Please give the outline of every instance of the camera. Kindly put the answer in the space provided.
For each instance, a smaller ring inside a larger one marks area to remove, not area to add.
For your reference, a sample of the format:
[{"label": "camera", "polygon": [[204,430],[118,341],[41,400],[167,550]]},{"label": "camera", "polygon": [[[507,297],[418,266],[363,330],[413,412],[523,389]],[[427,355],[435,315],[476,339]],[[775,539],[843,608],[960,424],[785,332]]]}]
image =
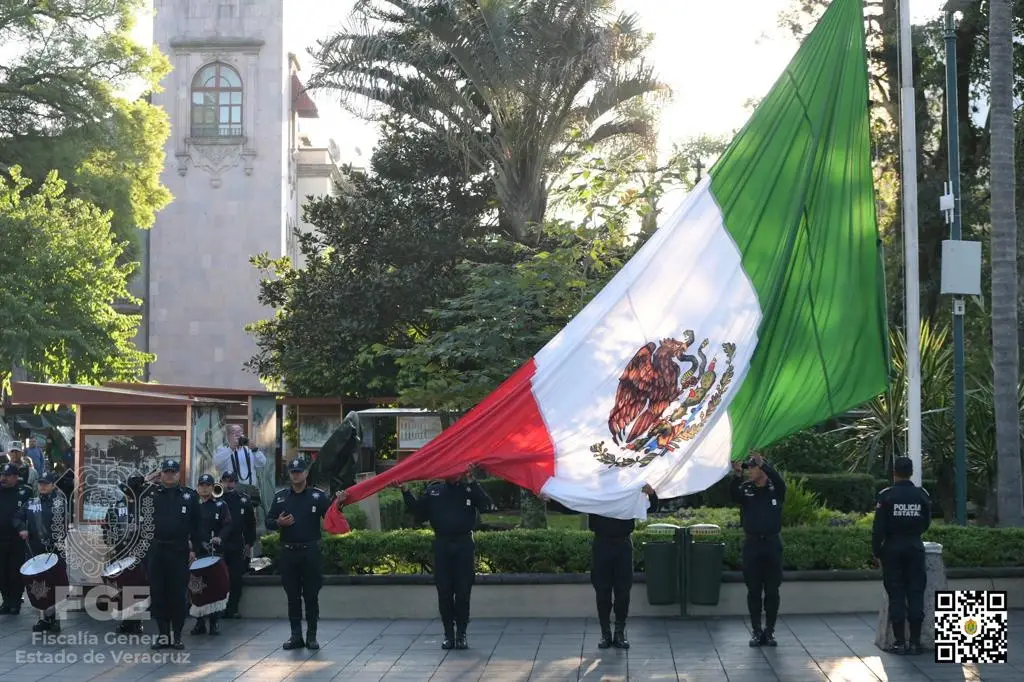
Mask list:
[{"label": "camera", "polygon": [[742,462],[741,467],[743,469],[756,468],[757,464],[752,458]]},{"label": "camera", "polygon": [[238,437],[238,447],[249,447],[249,438],[243,435]]}]

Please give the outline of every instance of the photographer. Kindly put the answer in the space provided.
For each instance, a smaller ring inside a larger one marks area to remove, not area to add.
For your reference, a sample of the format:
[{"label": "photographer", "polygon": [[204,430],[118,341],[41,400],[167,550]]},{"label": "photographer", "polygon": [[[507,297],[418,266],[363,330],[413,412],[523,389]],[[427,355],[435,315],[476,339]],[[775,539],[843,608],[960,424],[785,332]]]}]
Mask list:
[{"label": "photographer", "polygon": [[249,448],[249,439],[244,436],[242,426],[232,424],[227,427],[227,446],[221,446],[215,453],[213,459],[216,470],[221,472],[228,471],[234,475],[240,493],[245,494],[250,500],[254,507],[260,507],[262,503],[262,496],[260,492],[260,476],[267,463],[265,454],[259,450],[254,451]]},{"label": "photographer", "polygon": [[[780,601],[779,589],[782,577],[782,544],[780,535],[786,486],[781,476],[757,452],[753,452],[746,462],[733,461],[733,478],[730,488],[730,496],[740,507],[741,523],[746,535],[742,551],[742,569],[747,591],[748,608],[753,631],[750,646],[776,646],[774,632]],[[762,594],[764,603],[765,629],[761,629]],[[741,473],[747,471],[747,479],[743,480]]]}]

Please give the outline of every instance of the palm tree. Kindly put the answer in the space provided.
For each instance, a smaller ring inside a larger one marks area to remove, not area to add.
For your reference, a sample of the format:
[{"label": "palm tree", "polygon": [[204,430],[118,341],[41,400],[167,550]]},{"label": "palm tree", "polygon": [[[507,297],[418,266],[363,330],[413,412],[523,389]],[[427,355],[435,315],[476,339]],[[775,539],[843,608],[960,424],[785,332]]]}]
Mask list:
[{"label": "palm tree", "polygon": [[461,152],[470,168],[494,174],[502,232],[522,242],[543,219],[553,178],[592,146],[632,136],[645,143],[652,135],[650,110],[635,106],[636,101],[663,95],[668,89],[657,81],[642,57],[651,39],[638,29],[635,15],[613,15],[614,0],[357,0],[351,26],[321,43],[315,53],[317,67],[309,87],[337,92],[347,106],[369,102],[370,109],[359,108],[368,119],[398,113],[444,135],[452,146]]},{"label": "palm tree", "polygon": [[1019,353],[1018,345],[1015,190],[1013,94],[1013,17],[1011,0],[993,0],[990,4],[989,39],[991,78],[991,254],[993,376],[997,466],[997,494],[999,523],[1004,526],[1024,526],[1024,493],[1021,480],[1020,431],[1018,399]]}]

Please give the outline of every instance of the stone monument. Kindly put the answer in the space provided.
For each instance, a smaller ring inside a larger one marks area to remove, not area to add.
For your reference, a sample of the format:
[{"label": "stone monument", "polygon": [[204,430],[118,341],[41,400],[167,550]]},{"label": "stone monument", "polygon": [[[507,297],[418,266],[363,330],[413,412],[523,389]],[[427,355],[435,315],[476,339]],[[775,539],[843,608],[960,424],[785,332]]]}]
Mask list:
[{"label": "stone monument", "polygon": [[[925,542],[926,564],[927,581],[924,596],[924,620],[922,625],[921,642],[922,647],[926,649],[934,649],[934,623],[935,595],[936,591],[947,589],[947,582],[942,555],[942,545],[937,543]],[[881,649],[889,648],[894,642],[894,638],[889,621],[889,601],[883,585],[882,596],[882,605],[879,615],[875,644]],[[904,642],[909,642],[909,625],[905,633]]]}]

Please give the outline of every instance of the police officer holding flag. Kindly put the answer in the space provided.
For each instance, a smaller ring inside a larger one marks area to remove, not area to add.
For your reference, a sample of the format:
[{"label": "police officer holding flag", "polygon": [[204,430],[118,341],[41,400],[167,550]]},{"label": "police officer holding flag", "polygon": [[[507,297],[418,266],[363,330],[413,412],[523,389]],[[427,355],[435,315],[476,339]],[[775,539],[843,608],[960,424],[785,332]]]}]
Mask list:
[{"label": "police officer holding flag", "polygon": [[[899,654],[921,654],[921,633],[924,616],[924,594],[926,586],[926,563],[922,534],[929,528],[931,520],[931,502],[926,490],[914,485],[910,479],[913,473],[913,461],[907,457],[898,457],[894,462],[894,485],[881,491],[877,496],[872,537],[872,549],[875,562],[882,565],[883,583],[889,599],[889,615],[895,642],[886,651]],[[909,643],[907,643],[905,626],[909,623]]]},{"label": "police officer holding flag", "polygon": [[[746,462],[733,461],[734,476],[730,488],[730,496],[740,507],[741,524],[745,532],[745,539],[742,548],[742,571],[747,590],[747,605],[753,631],[750,646],[777,646],[774,633],[780,602],[780,588],[782,577],[782,560],[783,548],[781,539],[782,511],[786,493],[786,485],[781,475],[768,464],[759,453],[753,452]],[[762,595],[765,620],[762,630]],[[747,473],[747,480],[742,479],[744,469]]]}]

